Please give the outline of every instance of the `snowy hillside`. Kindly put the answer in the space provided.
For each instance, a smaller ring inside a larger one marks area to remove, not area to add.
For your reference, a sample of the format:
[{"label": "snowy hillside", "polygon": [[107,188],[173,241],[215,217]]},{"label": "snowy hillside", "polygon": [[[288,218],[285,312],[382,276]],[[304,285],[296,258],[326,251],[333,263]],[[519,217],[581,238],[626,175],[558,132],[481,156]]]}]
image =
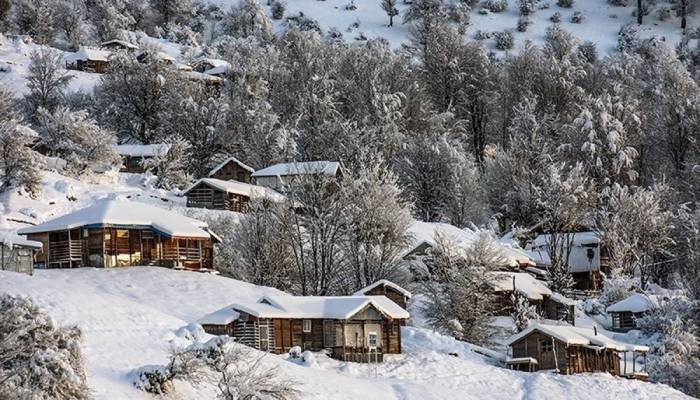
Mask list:
[{"label": "snowy hillside", "polygon": [[[280,294],[276,289],[260,287],[218,276],[150,267],[134,267],[114,270],[92,269],[38,271],[34,277],[0,271],[0,292],[31,297],[61,324],[77,324],[84,332],[83,349],[87,359],[88,381],[96,399],[147,399],[152,397],[133,388],[129,375],[134,369],[145,365],[165,363],[170,346],[186,343],[182,328],[209,312],[237,301],[248,301],[266,294]],[[404,354],[388,356],[386,362],[380,366],[340,362],[318,354],[311,366],[302,366],[287,360],[285,356],[267,356],[263,362],[279,366],[282,374],[303,383],[303,399],[604,399],[683,399],[687,397],[663,385],[656,385],[599,374],[565,377],[546,372],[533,374],[510,371],[493,365],[490,361],[471,351],[468,345],[423,329],[407,327],[403,331]],[[213,397],[213,388],[207,386],[194,388],[181,384],[173,398],[194,399]]]}]

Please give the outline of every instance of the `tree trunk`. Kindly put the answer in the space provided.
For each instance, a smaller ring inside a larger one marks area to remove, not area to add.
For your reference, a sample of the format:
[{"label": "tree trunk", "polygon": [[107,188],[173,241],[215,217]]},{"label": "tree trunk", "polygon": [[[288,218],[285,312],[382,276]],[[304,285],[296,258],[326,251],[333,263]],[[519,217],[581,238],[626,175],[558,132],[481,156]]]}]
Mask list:
[{"label": "tree trunk", "polygon": [[637,3],[638,7],[637,12],[637,21],[640,26],[643,22],[642,2],[642,0],[638,0]]},{"label": "tree trunk", "polygon": [[390,21],[388,26],[391,27],[393,27],[393,15],[390,15]]},{"label": "tree trunk", "polygon": [[687,4],[688,0],[682,0],[680,1],[681,5],[681,28],[684,34],[686,29],[687,23],[686,16],[687,18]]}]

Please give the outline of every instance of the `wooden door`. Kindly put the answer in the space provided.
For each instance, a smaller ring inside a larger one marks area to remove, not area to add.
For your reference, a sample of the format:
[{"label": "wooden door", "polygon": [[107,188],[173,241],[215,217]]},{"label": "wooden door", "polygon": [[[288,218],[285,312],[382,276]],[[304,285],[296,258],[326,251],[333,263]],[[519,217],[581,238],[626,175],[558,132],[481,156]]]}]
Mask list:
[{"label": "wooden door", "polygon": [[554,350],[553,348],[554,344],[551,338],[546,337],[542,337],[539,341],[538,347],[539,352],[538,363],[539,369],[555,369],[556,367],[554,357]]}]

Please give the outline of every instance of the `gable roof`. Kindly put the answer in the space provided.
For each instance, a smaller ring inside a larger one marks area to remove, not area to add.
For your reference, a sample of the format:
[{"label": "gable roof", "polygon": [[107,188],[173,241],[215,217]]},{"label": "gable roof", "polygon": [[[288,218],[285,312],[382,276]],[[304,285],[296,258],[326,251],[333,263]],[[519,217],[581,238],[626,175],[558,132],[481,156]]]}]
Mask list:
[{"label": "gable roof", "polygon": [[185,196],[193,189],[199,185],[204,184],[210,186],[227,193],[232,193],[253,198],[265,198],[276,201],[284,201],[286,197],[272,189],[266,187],[254,185],[236,181],[228,181],[211,178],[202,178],[187,189],[184,193]]},{"label": "gable roof", "polygon": [[117,39],[113,39],[101,43],[101,46],[106,46],[114,44],[120,45],[127,48],[132,49],[138,49],[139,47],[129,42],[123,40]]},{"label": "gable roof", "polygon": [[606,312],[626,312],[639,313],[646,312],[658,307],[657,297],[639,293],[635,293],[618,302],[613,304],[606,308]]},{"label": "gable roof", "polygon": [[83,227],[118,226],[147,226],[169,237],[213,238],[212,233],[207,231],[207,223],[161,208],[149,205],[141,202],[122,200],[110,200],[102,199],[90,206],[56,218],[38,225],[20,229],[18,233],[23,235],[35,233],[51,232]]},{"label": "gable roof", "polygon": [[568,345],[592,346],[621,351],[639,351],[643,352],[650,351],[647,346],[624,343],[613,339],[600,332],[590,328],[584,328],[567,325],[547,325],[539,323],[533,323],[525,330],[509,338],[506,344],[510,345],[528,336],[533,332],[537,331],[554,338]]},{"label": "gable roof", "polygon": [[412,296],[411,292],[388,280],[383,279],[378,281],[355,292],[352,296],[359,296],[366,295],[366,293],[377,287],[382,286],[386,286],[391,288],[395,290],[403,295],[408,298],[411,298]]},{"label": "gable roof", "polygon": [[83,61],[87,60],[96,61],[103,61],[108,62],[112,52],[106,50],[90,49],[91,48],[81,47],[77,52],[71,53],[65,56],[65,61],[76,61],[80,60]]},{"label": "gable roof", "polygon": [[252,174],[253,177],[284,176],[303,175],[322,174],[328,176],[336,176],[341,163],[333,161],[313,161],[310,162],[279,163],[257,171]]},{"label": "gable roof", "polygon": [[515,278],[515,291],[523,295],[530,300],[543,300],[545,296],[552,296],[553,293],[544,282],[538,280],[528,273],[502,272],[498,271],[493,273],[489,280],[489,284],[493,287],[496,292],[508,292],[513,291],[513,281]]},{"label": "gable roof", "polygon": [[164,143],[158,143],[156,144],[150,144],[146,145],[140,144],[130,144],[114,145],[113,147],[116,152],[120,155],[124,156],[139,157],[152,157],[160,153],[167,153],[172,145]]},{"label": "gable roof", "polygon": [[409,318],[408,312],[386,297],[381,296],[265,296],[254,303],[242,303],[232,304],[230,307],[237,311],[241,311],[259,318],[332,319],[344,320],[349,318],[371,305],[381,313],[392,319],[405,319]]},{"label": "gable roof", "polygon": [[252,173],[256,172],[253,168],[243,163],[239,160],[236,158],[231,156],[226,159],[219,164],[210,171],[207,176],[210,177],[215,174],[221,169],[228,164],[228,163],[233,162],[240,166],[242,168]]}]

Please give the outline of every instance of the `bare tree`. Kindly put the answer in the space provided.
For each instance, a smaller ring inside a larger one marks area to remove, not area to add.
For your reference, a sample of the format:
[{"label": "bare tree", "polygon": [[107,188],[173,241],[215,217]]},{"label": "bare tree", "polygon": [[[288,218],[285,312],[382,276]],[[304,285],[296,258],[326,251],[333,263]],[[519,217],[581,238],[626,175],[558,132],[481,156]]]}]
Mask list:
[{"label": "bare tree", "polygon": [[65,71],[64,66],[63,57],[61,53],[48,47],[42,46],[30,54],[30,64],[28,68],[27,85],[30,91],[26,98],[28,109],[28,114],[33,118],[38,108],[42,108],[52,111],[62,102],[64,96],[63,92],[69,83],[74,77]]}]

